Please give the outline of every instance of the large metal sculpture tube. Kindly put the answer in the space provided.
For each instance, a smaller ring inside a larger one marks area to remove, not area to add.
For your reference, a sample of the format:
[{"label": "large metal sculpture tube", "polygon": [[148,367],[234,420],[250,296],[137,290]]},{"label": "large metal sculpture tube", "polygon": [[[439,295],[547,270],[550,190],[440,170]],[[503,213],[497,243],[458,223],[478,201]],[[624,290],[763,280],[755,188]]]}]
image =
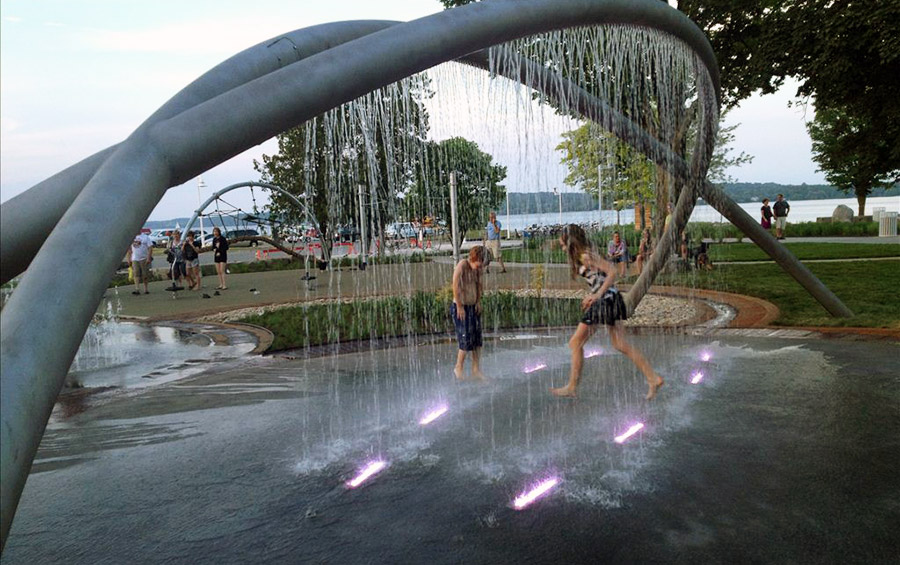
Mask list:
[{"label": "large metal sculpture tube", "polygon": [[[694,49],[715,75],[715,58],[702,32],[680,13],[655,0],[496,0],[449,10],[345,43],[230,90],[167,119],[141,128],[113,151],[50,234],[1,315],[0,354],[3,358],[0,397],[0,484],[0,528],[4,544],[15,509],[49,414],[78,346],[112,272],[127,244],[169,186],[178,184],[272,136],[365,93],[444,62],[496,44],[550,30],[597,24],[634,24],[658,29],[678,37]],[[69,261],[71,241],[96,241],[97,265],[86,265],[78,285],[55,284],[56,267]],[[105,236],[102,242],[95,236],[100,225]]]},{"label": "large metal sculpture tube", "polygon": [[755,219],[717,187],[707,181],[702,184],[699,195],[761,248],[826,308],[830,314],[840,317],[853,317],[853,312],[805,266],[767,231],[763,229]]},{"label": "large metal sculpture tube", "polygon": [[[395,25],[400,22],[379,20],[339,22],[314,26],[293,31],[260,43],[230,58],[207,72],[184,88],[149,117],[138,129],[148,127],[255,79],[343,43]],[[0,206],[0,284],[5,283],[25,270],[47,236],[97,170],[119,145],[115,145],[99,152],[41,182]]]},{"label": "large metal sculpture tube", "polygon": [[[328,24],[294,31],[259,44],[217,66],[184,89],[144,123],[150,123],[163,117],[175,115],[194,104],[239,85],[239,81],[257,78],[282,67],[291,59],[273,46],[292,46],[294,56],[299,60],[330,47],[400,23],[385,21],[365,21]],[[115,150],[113,146],[94,155],[46,180],[0,207],[0,254],[3,283],[23,271],[53,227],[100,165]],[[518,57],[519,72],[506,78],[519,81],[553,99],[567,97],[573,109],[624,139],[675,176],[689,184],[689,166],[670,149],[600,100],[546,68],[501,48],[493,48],[461,57],[460,61],[485,69],[490,67],[490,58]],[[757,228],[754,222],[745,221],[747,234],[834,316],[851,316],[850,310],[783,246]],[[661,263],[647,269],[628,293],[627,300],[633,310],[654,280]],[[717,197],[705,199],[728,219],[745,214],[728,196],[707,183],[702,190],[717,190]],[[664,239],[670,244],[675,242],[676,232]]]}]

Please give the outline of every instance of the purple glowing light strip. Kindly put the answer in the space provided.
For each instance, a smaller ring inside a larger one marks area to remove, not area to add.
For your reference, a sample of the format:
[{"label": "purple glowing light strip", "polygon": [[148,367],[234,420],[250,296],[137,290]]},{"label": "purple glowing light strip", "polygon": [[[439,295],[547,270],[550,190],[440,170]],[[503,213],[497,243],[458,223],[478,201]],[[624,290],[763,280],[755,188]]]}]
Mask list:
[{"label": "purple glowing light strip", "polygon": [[360,473],[357,477],[346,483],[348,487],[355,488],[372,476],[380,471],[386,466],[386,461],[374,461],[368,464]]},{"label": "purple glowing light strip", "polygon": [[703,373],[699,371],[697,371],[692,375],[691,384],[698,384],[703,378]]},{"label": "purple glowing light strip", "polygon": [[639,422],[631,426],[627,431],[620,435],[615,437],[614,441],[621,444],[644,427],[644,424]]},{"label": "purple glowing light strip", "polygon": [[546,368],[546,364],[541,363],[531,368],[527,368],[523,371],[526,373],[531,373],[537,371],[541,369]]},{"label": "purple glowing light strip", "polygon": [[515,499],[513,504],[516,509],[522,509],[533,502],[558,484],[559,480],[558,478],[551,478],[540,483],[531,490],[521,495]]},{"label": "purple glowing light strip", "polygon": [[432,422],[441,416],[448,411],[448,406],[442,406],[435,409],[427,414],[419,421],[420,425],[426,425]]},{"label": "purple glowing light strip", "polygon": [[592,350],[588,351],[585,352],[585,358],[590,358],[592,357],[601,355],[602,351],[603,350],[597,349],[596,350]]},{"label": "purple glowing light strip", "polygon": [[702,352],[701,356],[701,360],[705,362],[706,362],[710,361],[711,357],[711,354],[708,352]]}]

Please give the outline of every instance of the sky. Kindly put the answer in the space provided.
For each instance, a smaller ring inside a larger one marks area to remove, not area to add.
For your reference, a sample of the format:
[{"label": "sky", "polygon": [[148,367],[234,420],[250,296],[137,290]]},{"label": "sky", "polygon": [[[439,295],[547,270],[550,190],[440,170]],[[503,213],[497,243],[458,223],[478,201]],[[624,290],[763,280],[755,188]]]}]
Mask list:
[{"label": "sky", "polygon": [[[179,90],[220,62],[253,45],[287,31],[341,20],[372,19],[407,21],[442,10],[438,0],[292,0],[257,0],[253,3],[231,0],[128,2],[109,0],[4,0],[0,6],[0,202],[4,202],[59,171],[123,139]],[[776,94],[749,98],[729,114],[727,124],[739,123],[731,149],[754,156],[754,162],[727,172],[738,182],[825,183],[811,159],[811,143],[803,123],[813,118],[812,109],[788,108],[797,86],[790,82]],[[508,168],[507,190],[525,192],[562,188],[563,170],[552,148],[568,124],[550,115],[540,121],[541,127],[526,132],[528,150],[522,150],[521,132],[497,133],[478,112],[456,113],[452,102],[438,102],[430,110],[434,138],[461,135],[473,140]],[[276,151],[272,139],[202,174],[204,187],[198,190],[199,178],[170,189],[148,218],[153,221],[187,216],[214,191],[228,185],[260,178],[252,166],[253,159]],[[249,191],[235,191],[229,202],[246,210],[251,204]],[[467,85],[487,78],[466,76]],[[478,101],[468,100],[463,102],[479,109]],[[456,104],[466,95],[456,93]]]}]

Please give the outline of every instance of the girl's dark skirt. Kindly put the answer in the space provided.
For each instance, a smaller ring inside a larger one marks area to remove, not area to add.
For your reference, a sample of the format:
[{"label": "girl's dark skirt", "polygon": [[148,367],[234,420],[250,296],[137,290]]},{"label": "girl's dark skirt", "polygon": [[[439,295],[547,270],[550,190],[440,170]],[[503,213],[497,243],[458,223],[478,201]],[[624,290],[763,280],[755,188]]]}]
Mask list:
[{"label": "girl's dark skirt", "polygon": [[590,308],[584,312],[581,322],[587,325],[591,325],[602,324],[610,326],[614,325],[617,320],[623,320],[627,319],[627,309],[622,294],[616,291],[614,292],[608,292],[600,299],[594,301]]}]

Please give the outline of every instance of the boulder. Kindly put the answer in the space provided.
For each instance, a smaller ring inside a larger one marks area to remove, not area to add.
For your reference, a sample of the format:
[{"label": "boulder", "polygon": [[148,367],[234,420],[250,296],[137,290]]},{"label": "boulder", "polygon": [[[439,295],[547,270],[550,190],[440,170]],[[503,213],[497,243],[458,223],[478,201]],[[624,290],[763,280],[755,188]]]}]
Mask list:
[{"label": "boulder", "polygon": [[832,214],[832,222],[852,222],[853,220],[854,214],[853,210],[849,207],[845,205],[840,205],[835,208]]}]

